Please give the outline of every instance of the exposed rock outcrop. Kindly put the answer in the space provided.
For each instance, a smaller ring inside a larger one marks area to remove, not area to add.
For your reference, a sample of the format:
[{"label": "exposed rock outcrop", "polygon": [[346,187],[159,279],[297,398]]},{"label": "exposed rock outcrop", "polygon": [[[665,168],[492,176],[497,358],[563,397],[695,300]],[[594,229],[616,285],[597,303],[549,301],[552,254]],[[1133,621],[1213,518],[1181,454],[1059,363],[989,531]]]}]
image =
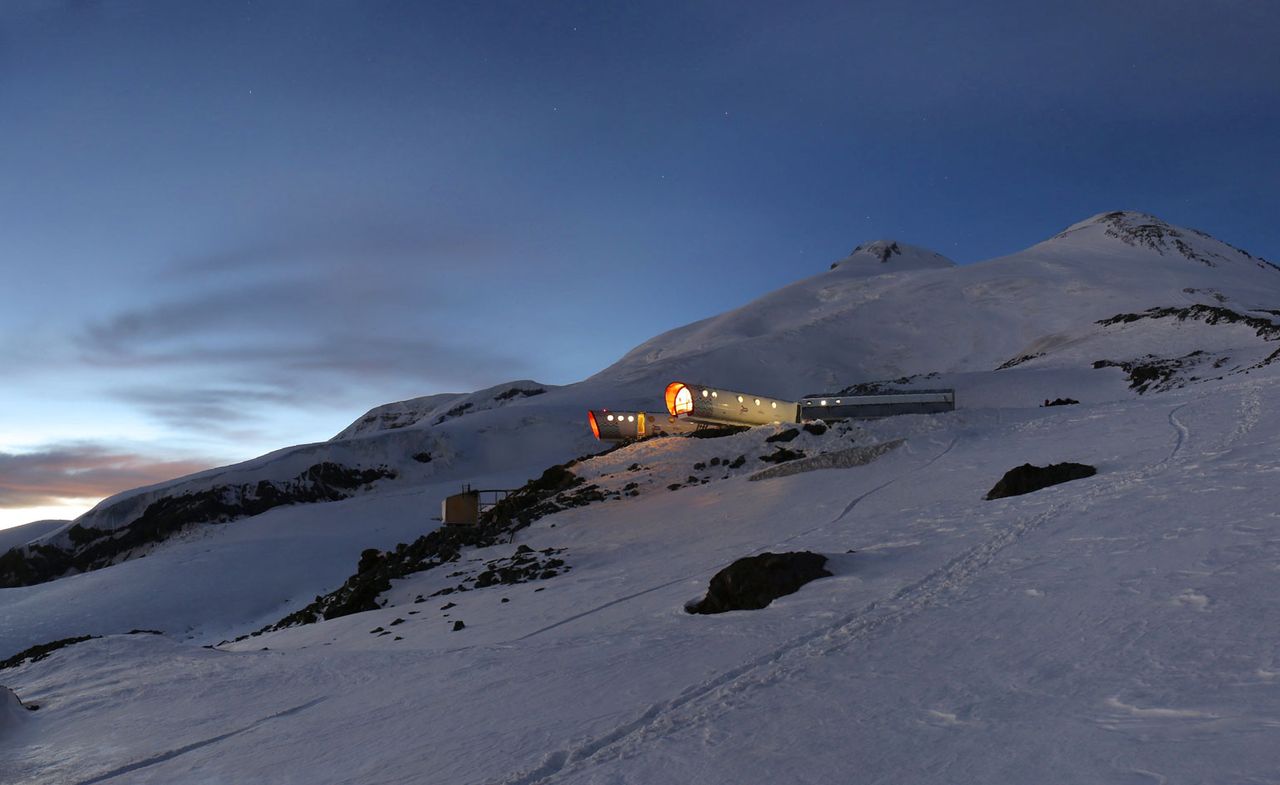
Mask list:
[{"label": "exposed rock outcrop", "polygon": [[136,519],[121,528],[105,530],[77,525],[70,530],[68,546],[37,544],[12,549],[0,556],[0,588],[34,585],[74,572],[84,572],[108,566],[130,550],[161,541],[188,525],[204,523],[223,523],[259,514],[275,507],[290,504],[344,500],[379,479],[396,477],[395,471],[385,467],[359,469],[322,461],[289,480],[215,486],[202,490],[161,497],[150,503]]},{"label": "exposed rock outcrop", "polygon": [[824,568],[828,557],[819,554],[802,552],[766,553],[738,559],[711,578],[707,595],[704,599],[685,608],[691,614],[713,614],[736,610],[753,610],[765,608],[776,598],[793,593],[810,581],[833,575]]},{"label": "exposed rock outcrop", "polygon": [[985,496],[986,500],[991,500],[1030,493],[1046,487],[1096,475],[1096,467],[1078,463],[1065,462],[1042,467],[1025,464],[1008,471],[994,487]]}]

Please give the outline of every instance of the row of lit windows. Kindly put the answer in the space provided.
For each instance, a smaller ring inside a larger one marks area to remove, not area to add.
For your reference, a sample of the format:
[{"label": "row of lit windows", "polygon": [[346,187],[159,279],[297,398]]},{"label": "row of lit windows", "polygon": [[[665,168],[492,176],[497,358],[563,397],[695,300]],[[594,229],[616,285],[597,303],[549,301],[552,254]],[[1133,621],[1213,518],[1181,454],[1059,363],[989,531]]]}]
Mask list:
[{"label": "row of lit windows", "polygon": [[[711,391],[704,389],[701,396],[705,397],[718,398],[718,393],[715,391]],[[754,404],[758,407],[762,405],[761,399],[755,397]],[[743,403],[745,398],[741,395],[737,395],[737,403]],[[778,405],[776,402],[772,402],[770,407],[776,409]]]},{"label": "row of lit windows", "polygon": [[[635,415],[627,415],[625,418],[626,422],[635,422]],[[606,419],[611,422],[615,420],[615,415],[609,414]],[[624,418],[623,419],[623,415],[617,415],[616,418],[617,421],[622,422]]]}]

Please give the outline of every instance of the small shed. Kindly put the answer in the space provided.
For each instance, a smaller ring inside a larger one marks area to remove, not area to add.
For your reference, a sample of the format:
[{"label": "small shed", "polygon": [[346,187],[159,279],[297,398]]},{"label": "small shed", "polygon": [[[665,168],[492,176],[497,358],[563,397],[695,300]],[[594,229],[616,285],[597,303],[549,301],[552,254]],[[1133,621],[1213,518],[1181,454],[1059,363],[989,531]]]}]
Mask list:
[{"label": "small shed", "polygon": [[455,526],[473,526],[478,524],[481,514],[494,506],[511,492],[505,489],[472,489],[466,484],[462,492],[448,496],[442,501],[441,512],[441,519],[444,525]]}]

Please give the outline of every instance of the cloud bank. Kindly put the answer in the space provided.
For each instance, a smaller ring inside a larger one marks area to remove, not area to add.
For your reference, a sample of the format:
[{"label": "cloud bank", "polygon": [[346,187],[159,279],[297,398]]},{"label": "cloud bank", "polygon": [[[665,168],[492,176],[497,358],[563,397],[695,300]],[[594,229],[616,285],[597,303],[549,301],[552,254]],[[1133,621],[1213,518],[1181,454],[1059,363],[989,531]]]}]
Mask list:
[{"label": "cloud bank", "polygon": [[15,453],[0,452],[0,508],[10,509],[58,505],[73,499],[100,499],[128,489],[160,482],[209,468],[212,462],[195,459],[169,459],[129,452],[89,441],[45,446],[33,452]]}]

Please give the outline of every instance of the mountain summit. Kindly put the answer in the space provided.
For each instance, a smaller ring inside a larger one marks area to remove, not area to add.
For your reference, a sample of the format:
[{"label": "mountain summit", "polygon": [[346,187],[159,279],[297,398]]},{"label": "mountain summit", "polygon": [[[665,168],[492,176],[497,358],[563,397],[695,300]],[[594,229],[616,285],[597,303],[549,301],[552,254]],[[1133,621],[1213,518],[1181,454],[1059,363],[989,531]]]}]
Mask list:
[{"label": "mountain summit", "polygon": [[1119,245],[1150,252],[1173,259],[1184,259],[1211,268],[1240,266],[1257,268],[1271,272],[1280,272],[1280,268],[1264,259],[1217,239],[1202,230],[1178,227],[1150,214],[1134,211],[1113,211],[1099,214],[1072,225],[1046,242],[1071,247],[1113,247]]},{"label": "mountain summit", "polygon": [[831,264],[831,270],[854,271],[869,275],[875,275],[915,270],[948,268],[955,266],[955,262],[928,249],[911,245],[894,240],[879,240],[857,246],[849,255]]}]

